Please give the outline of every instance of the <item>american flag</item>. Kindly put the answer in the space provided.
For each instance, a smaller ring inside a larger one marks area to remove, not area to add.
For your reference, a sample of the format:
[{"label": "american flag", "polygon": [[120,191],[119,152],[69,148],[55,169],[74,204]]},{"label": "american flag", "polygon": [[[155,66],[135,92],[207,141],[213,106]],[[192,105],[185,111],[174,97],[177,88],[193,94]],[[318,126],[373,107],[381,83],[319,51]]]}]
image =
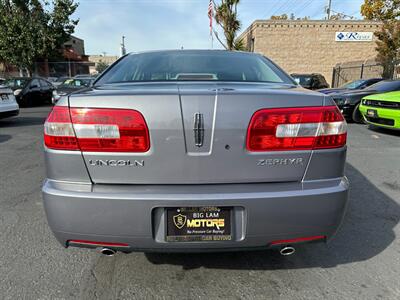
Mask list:
[{"label": "american flag", "polygon": [[209,2],[208,11],[208,15],[210,23],[210,35],[212,35],[213,23],[213,10],[214,6],[213,4],[213,0],[210,0]]}]

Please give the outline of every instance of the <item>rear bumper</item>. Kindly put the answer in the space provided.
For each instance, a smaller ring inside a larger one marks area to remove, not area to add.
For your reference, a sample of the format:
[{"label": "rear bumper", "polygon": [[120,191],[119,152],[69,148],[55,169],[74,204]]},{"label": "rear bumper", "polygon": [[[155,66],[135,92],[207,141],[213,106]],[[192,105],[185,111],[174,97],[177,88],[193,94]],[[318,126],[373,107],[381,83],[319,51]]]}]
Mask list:
[{"label": "rear bumper", "polygon": [[13,103],[1,104],[0,107],[0,119],[9,117],[16,116],[19,114],[19,107],[17,103],[15,102],[11,102]]},{"label": "rear bumper", "polygon": [[[70,240],[98,241],[112,243],[124,243],[130,245],[123,251],[160,251],[164,252],[209,251],[222,251],[257,248],[268,248],[273,241],[321,235],[331,238],[337,230],[344,215],[347,202],[348,180],[344,177],[339,179],[286,183],[253,184],[191,185],[145,185],[131,186],[79,184],[46,180],[43,186],[44,205],[50,227],[61,244],[67,248]],[[192,207],[194,206],[227,206],[234,207],[232,219],[233,240],[220,242],[189,242],[185,243],[167,242],[165,238],[166,232],[165,207]]]}]

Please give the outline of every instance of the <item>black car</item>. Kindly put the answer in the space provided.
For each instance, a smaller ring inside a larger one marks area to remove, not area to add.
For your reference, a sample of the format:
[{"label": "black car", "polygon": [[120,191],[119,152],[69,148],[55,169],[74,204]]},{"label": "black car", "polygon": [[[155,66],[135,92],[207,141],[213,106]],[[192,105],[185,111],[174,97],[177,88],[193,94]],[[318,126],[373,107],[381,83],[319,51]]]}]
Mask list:
[{"label": "black car", "polygon": [[364,89],[361,89],[349,91],[343,93],[333,94],[332,97],[344,116],[348,121],[361,122],[362,118],[358,108],[362,98],[369,95],[388,92],[400,90],[400,80],[383,80]]},{"label": "black car", "polygon": [[314,90],[329,88],[329,84],[326,81],[325,77],[322,75],[318,73],[304,74],[300,74],[294,73],[296,74],[291,74],[291,77],[299,84],[303,87],[307,89]]},{"label": "black car", "polygon": [[333,88],[321,89],[317,91],[325,94],[342,93],[351,90],[355,90],[364,89],[374,84],[383,80],[382,78],[372,78],[368,79],[360,79],[345,83],[345,84],[337,88]]},{"label": "black car", "polygon": [[51,103],[52,98],[52,94],[54,89],[53,85],[48,81],[44,79],[40,78],[16,77],[17,78],[12,78],[5,81],[3,85],[9,86],[13,91],[17,101],[20,106],[29,106],[38,105],[46,103]]},{"label": "black car", "polygon": [[55,104],[60,98],[78,90],[89,87],[93,83],[94,79],[91,77],[83,77],[78,79],[74,78],[70,78],[66,80],[53,91],[52,99],[52,103]]}]

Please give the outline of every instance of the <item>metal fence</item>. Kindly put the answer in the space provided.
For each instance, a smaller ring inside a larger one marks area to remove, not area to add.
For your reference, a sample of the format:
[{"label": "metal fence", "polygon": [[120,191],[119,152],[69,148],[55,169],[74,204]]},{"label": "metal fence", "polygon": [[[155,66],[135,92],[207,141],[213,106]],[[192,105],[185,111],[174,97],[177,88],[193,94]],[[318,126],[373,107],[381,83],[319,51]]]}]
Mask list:
[{"label": "metal fence", "polygon": [[[333,68],[332,83],[332,87],[338,87],[344,84],[344,83],[359,79],[378,78],[382,77],[383,67],[376,63],[363,63],[359,64],[344,64],[338,65]],[[398,65],[394,69],[393,79],[399,78],[400,74],[400,69]]]},{"label": "metal fence", "polygon": [[[63,61],[61,62],[36,62],[33,67],[32,75],[46,78],[49,77],[72,77],[76,75],[83,74],[90,74],[95,72],[95,63],[89,62]],[[2,65],[4,66],[0,66],[0,77],[5,78],[13,77],[18,76],[28,76],[27,70],[20,70],[12,66],[6,66]]]},{"label": "metal fence", "polygon": [[82,62],[66,61],[64,62],[39,62],[35,63],[34,70],[33,72],[35,76],[48,77],[72,77],[76,75],[83,74],[89,74],[93,71],[92,68],[94,68],[95,64],[90,62]]},{"label": "metal fence", "polygon": [[359,79],[368,78],[378,78],[382,76],[382,66],[377,64],[360,64],[362,65],[342,66],[340,65],[333,68],[332,83],[332,87],[337,87],[342,85],[347,82]]}]

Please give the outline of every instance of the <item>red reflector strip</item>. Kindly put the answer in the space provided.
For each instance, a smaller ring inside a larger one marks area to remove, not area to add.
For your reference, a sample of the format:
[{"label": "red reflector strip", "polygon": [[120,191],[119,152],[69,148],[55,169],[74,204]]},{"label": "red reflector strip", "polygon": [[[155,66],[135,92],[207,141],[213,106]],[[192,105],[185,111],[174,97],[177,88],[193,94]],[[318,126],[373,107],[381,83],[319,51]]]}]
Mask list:
[{"label": "red reflector strip", "polygon": [[117,243],[101,242],[82,240],[69,240],[68,243],[78,244],[83,245],[100,246],[109,247],[129,247],[129,244],[123,243]]},{"label": "red reflector strip", "polygon": [[279,240],[271,242],[270,245],[284,245],[303,242],[308,242],[317,240],[321,240],[326,238],[326,236],[321,235],[319,236],[303,237],[299,238],[283,240]]}]

